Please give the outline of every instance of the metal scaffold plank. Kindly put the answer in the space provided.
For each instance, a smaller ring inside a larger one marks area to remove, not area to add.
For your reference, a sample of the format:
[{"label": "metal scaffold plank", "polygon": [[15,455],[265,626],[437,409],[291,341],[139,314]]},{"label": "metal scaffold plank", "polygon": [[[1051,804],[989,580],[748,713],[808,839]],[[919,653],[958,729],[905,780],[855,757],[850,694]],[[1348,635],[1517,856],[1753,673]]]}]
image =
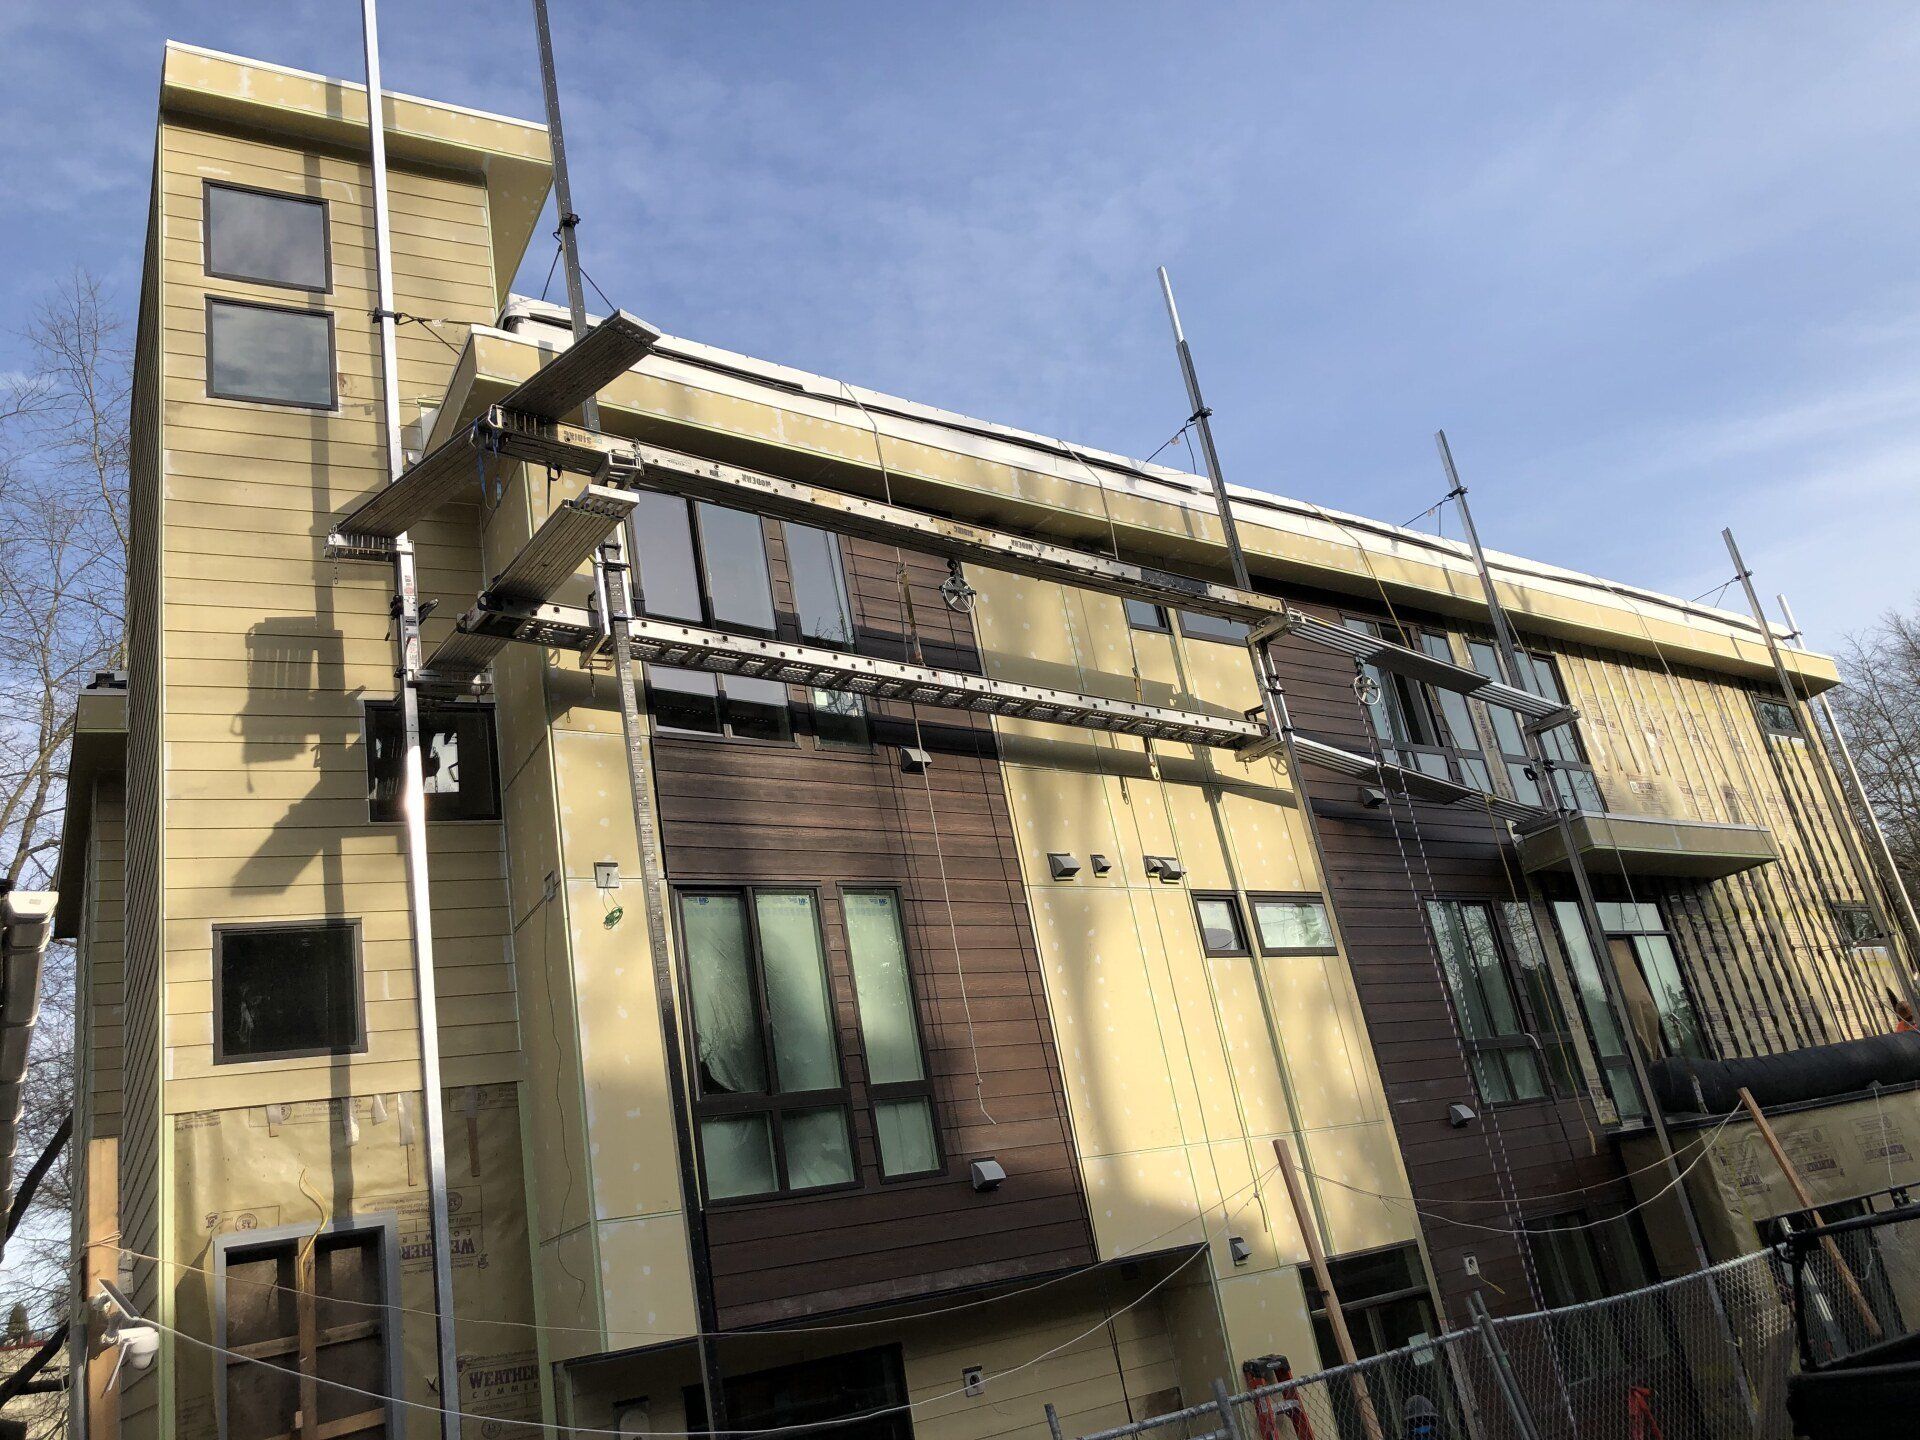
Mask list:
[{"label": "metal scaffold plank", "polygon": [[482,457],[479,451],[480,436],[477,427],[468,426],[461,430],[360,506],[337,520],[326,550],[330,558],[391,562],[395,539],[451,502],[464,488],[477,485]]},{"label": "metal scaffold plank", "polygon": [[528,541],[486,589],[494,600],[538,603],[549,599],[590,557],[611,530],[632,512],[638,501],[633,494],[591,484],[578,496],[564,501],[553,510]]},{"label": "metal scaffold plank", "polygon": [[551,421],[559,421],[636,364],[650,351],[661,335],[657,328],[621,309],[602,320],[499,402],[502,409]]},{"label": "metal scaffold plank", "polygon": [[1517,802],[1367,755],[1296,734],[1293,742],[1301,763],[1354,779],[1374,782],[1392,793],[1420,801],[1487,813],[1522,826],[1538,824],[1551,819],[1551,812]]},{"label": "metal scaffold plank", "polygon": [[1266,623],[1272,634],[1286,634],[1313,645],[1352,657],[1355,661],[1516,711],[1532,720],[1554,719],[1559,724],[1577,718],[1558,701],[1491,679],[1477,671],[1380,638],[1372,634],[1350,629],[1289,608]]},{"label": "metal scaffold plank", "polygon": [[608,482],[670,492],[889,544],[900,544],[967,563],[1254,624],[1280,615],[1286,607],[1279,598],[1084,551],[1068,546],[976,525],[611,436],[574,425],[534,422],[501,406],[487,416],[488,444],[510,458],[598,476]]},{"label": "metal scaffold plank", "polygon": [[[644,618],[631,622],[631,646],[634,659],[672,667],[738,675],[886,700],[920,704],[1160,740],[1237,750],[1260,743],[1267,731],[1253,720],[1172,709],[992,679],[987,677]],[[599,632],[585,609],[551,604],[501,603],[488,598],[460,618],[458,636],[497,642],[492,653],[514,641],[577,649],[593,644]],[[463,683],[458,676],[444,675],[436,653],[433,680]]]}]

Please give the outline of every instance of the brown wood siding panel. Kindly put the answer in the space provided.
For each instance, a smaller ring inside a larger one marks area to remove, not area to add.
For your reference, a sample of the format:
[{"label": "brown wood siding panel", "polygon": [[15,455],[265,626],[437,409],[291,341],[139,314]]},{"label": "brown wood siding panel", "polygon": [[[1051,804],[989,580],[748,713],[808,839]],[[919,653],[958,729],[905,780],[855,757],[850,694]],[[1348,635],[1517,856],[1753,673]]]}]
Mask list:
[{"label": "brown wood siding panel", "polygon": [[[1590,1109],[1576,1100],[1490,1107],[1482,1103],[1468,1072],[1421,908],[1426,893],[1505,900],[1526,889],[1510,851],[1503,861],[1497,830],[1484,818],[1394,801],[1390,814],[1358,805],[1358,783],[1309,769],[1305,777],[1326,852],[1330,888],[1349,944],[1349,957],[1415,1201],[1430,1214],[1497,1228],[1515,1223],[1510,1197],[1523,1214],[1543,1216],[1581,1204],[1632,1203],[1618,1164]],[[1480,1285],[1465,1269],[1469,1254],[1493,1289],[1482,1290],[1496,1311],[1532,1309],[1531,1286],[1518,1243],[1509,1237],[1425,1217],[1422,1227],[1445,1304],[1454,1316],[1464,1314],[1465,1296]],[[1274,651],[1296,723],[1305,732],[1367,754],[1371,744],[1344,659],[1294,643],[1281,643]],[[1446,1112],[1453,1103],[1467,1104],[1482,1117],[1465,1130],[1451,1127]],[[1586,1197],[1550,1198],[1583,1185],[1603,1187]],[[1337,611],[1309,605],[1303,607],[1337,621]]]},{"label": "brown wood siding panel", "polygon": [[[925,777],[902,773],[895,744],[864,751],[816,748],[808,735],[782,745],[659,736],[653,744],[667,870],[673,881],[792,882],[823,885],[822,909],[862,1182],[854,1192],[720,1205],[707,1212],[721,1325],[751,1324],[1091,1263],[1095,1257],[1006,801],[986,721],[925,712],[935,764]],[[899,889],[945,1161],[938,1177],[885,1183],[879,1177],[837,887],[862,883]],[[849,542],[843,552],[861,648],[871,654],[905,652],[899,567],[892,549]],[[970,624],[938,597],[945,564],[907,556],[913,613],[929,661],[979,668]],[[970,1161],[991,1154],[1010,1177],[999,1192],[976,1196],[967,1178]],[[910,735],[911,712],[883,706],[880,728]],[[775,545],[776,608],[792,609]]]}]

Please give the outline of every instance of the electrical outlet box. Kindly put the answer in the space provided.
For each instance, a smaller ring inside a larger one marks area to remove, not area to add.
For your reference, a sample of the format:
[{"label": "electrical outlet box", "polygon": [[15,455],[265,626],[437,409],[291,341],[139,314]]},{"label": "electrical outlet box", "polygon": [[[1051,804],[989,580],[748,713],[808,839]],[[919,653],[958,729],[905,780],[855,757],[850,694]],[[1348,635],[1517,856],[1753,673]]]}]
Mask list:
[{"label": "electrical outlet box", "polygon": [[970,1397],[977,1397],[984,1393],[985,1386],[983,1366],[967,1366],[962,1371],[963,1393]]},{"label": "electrical outlet box", "polygon": [[1463,1267],[1467,1275],[1477,1277],[1481,1274],[1480,1266],[1476,1255],[1469,1253],[1463,1256]]}]

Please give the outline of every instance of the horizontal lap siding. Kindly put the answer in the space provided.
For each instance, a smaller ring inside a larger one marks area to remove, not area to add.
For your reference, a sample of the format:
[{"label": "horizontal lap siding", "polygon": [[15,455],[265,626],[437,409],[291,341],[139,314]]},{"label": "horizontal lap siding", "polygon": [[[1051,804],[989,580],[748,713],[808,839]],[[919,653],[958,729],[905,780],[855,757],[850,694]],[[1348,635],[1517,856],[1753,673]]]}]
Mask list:
[{"label": "horizontal lap siding", "polygon": [[[151,316],[165,348],[165,382],[153,398],[165,425],[164,542],[153,563],[164,590],[165,802],[164,1024],[168,1111],[185,1111],[418,1087],[418,1033],[401,828],[368,823],[361,701],[394,693],[389,574],[379,567],[335,564],[321,553],[333,517],[386,482],[366,166],[350,158],[290,151],[260,140],[176,124],[163,131],[157,268],[165,289]],[[361,1056],[215,1065],[212,929],[219,922],[352,918],[362,924],[367,1049]],[[518,1029],[505,900],[504,842],[498,824],[434,825],[428,851],[447,1083],[467,1085],[516,1077]],[[490,322],[495,305],[485,189],[481,182],[395,168],[390,175],[396,308],[460,325]],[[205,393],[207,295],[332,313],[339,406],[334,413],[211,398]],[[209,179],[327,200],[333,289],[324,296],[204,274],[202,188]],[[422,595],[446,598],[426,637],[431,650],[480,583],[474,505],[452,505],[417,532]],[[428,327],[403,325],[399,339],[403,417],[442,391],[456,356]]]},{"label": "horizontal lap siding", "polygon": [[[818,882],[861,1170],[860,1191],[717,1207],[707,1214],[721,1325],[747,1324],[1089,1263],[1093,1251],[998,765],[984,754],[992,748],[987,724],[928,710],[925,727],[962,743],[938,744],[927,776],[903,774],[893,744],[862,751],[819,749],[804,735],[790,745],[656,738],[653,747],[667,868],[673,881]],[[933,1179],[884,1183],[879,1178],[837,887],[862,883],[899,889],[946,1166]],[[846,568],[864,650],[901,652],[905,628],[895,552],[849,541]],[[913,613],[928,661],[978,667],[969,625],[938,597],[944,564],[908,556]],[[1010,1181],[997,1193],[976,1196],[967,1179],[969,1161],[990,1154],[1006,1166]],[[879,705],[875,716],[910,737],[910,710]],[[792,610],[783,583],[775,603]]]},{"label": "horizontal lap siding", "polygon": [[[1504,858],[1491,821],[1426,805],[1366,810],[1359,803],[1359,783],[1309,768],[1306,775],[1349,957],[1415,1199],[1427,1212],[1495,1228],[1514,1224],[1507,1202],[1513,1195],[1530,1215],[1544,1215],[1582,1203],[1545,1197],[1582,1186],[1608,1186],[1621,1172],[1587,1107],[1573,1101],[1492,1108],[1482,1104],[1467,1069],[1423,914],[1421,897],[1430,893],[1503,901],[1527,892],[1510,850]],[[1303,731],[1363,753],[1372,753],[1369,733],[1354,695],[1350,662],[1292,641],[1273,647],[1295,722]],[[1500,1290],[1486,1295],[1495,1308],[1530,1309],[1530,1285],[1518,1245],[1505,1235],[1428,1218],[1423,1227],[1444,1300],[1457,1316],[1468,1292],[1481,1285],[1465,1270],[1468,1255]],[[1448,1124],[1448,1107],[1456,1102],[1473,1108],[1481,1118],[1461,1130]],[[1589,1204],[1629,1199],[1624,1183],[1586,1197]],[[1302,606],[1335,621],[1334,611]]]}]

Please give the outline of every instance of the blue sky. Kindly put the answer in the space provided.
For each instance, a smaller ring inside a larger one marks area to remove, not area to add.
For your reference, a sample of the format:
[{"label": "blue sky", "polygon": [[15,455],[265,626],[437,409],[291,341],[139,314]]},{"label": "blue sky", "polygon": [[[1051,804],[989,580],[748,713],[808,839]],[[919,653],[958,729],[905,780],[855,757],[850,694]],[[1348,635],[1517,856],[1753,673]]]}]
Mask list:
[{"label": "blue sky", "polygon": [[[587,268],[616,301],[674,332],[977,415],[1143,456],[1185,417],[1152,267],[1171,268],[1233,480],[1397,521],[1424,510],[1444,489],[1430,435],[1447,427],[1490,544],[1691,596],[1728,579],[1719,527],[1735,526],[1768,594],[1784,588],[1822,645],[1920,592],[1913,557],[1920,531],[1920,223],[1920,12],[1899,5],[1076,4],[552,3]],[[102,274],[131,310],[146,197],[160,44],[168,36],[337,75],[361,72],[354,0],[59,5],[21,0],[0,15],[13,80],[0,103],[0,204],[9,216],[0,319],[15,326],[32,297],[77,262]],[[407,91],[529,116],[540,113],[530,13],[525,0],[384,0],[387,83]],[[544,247],[521,275],[537,291],[548,266]]]}]

